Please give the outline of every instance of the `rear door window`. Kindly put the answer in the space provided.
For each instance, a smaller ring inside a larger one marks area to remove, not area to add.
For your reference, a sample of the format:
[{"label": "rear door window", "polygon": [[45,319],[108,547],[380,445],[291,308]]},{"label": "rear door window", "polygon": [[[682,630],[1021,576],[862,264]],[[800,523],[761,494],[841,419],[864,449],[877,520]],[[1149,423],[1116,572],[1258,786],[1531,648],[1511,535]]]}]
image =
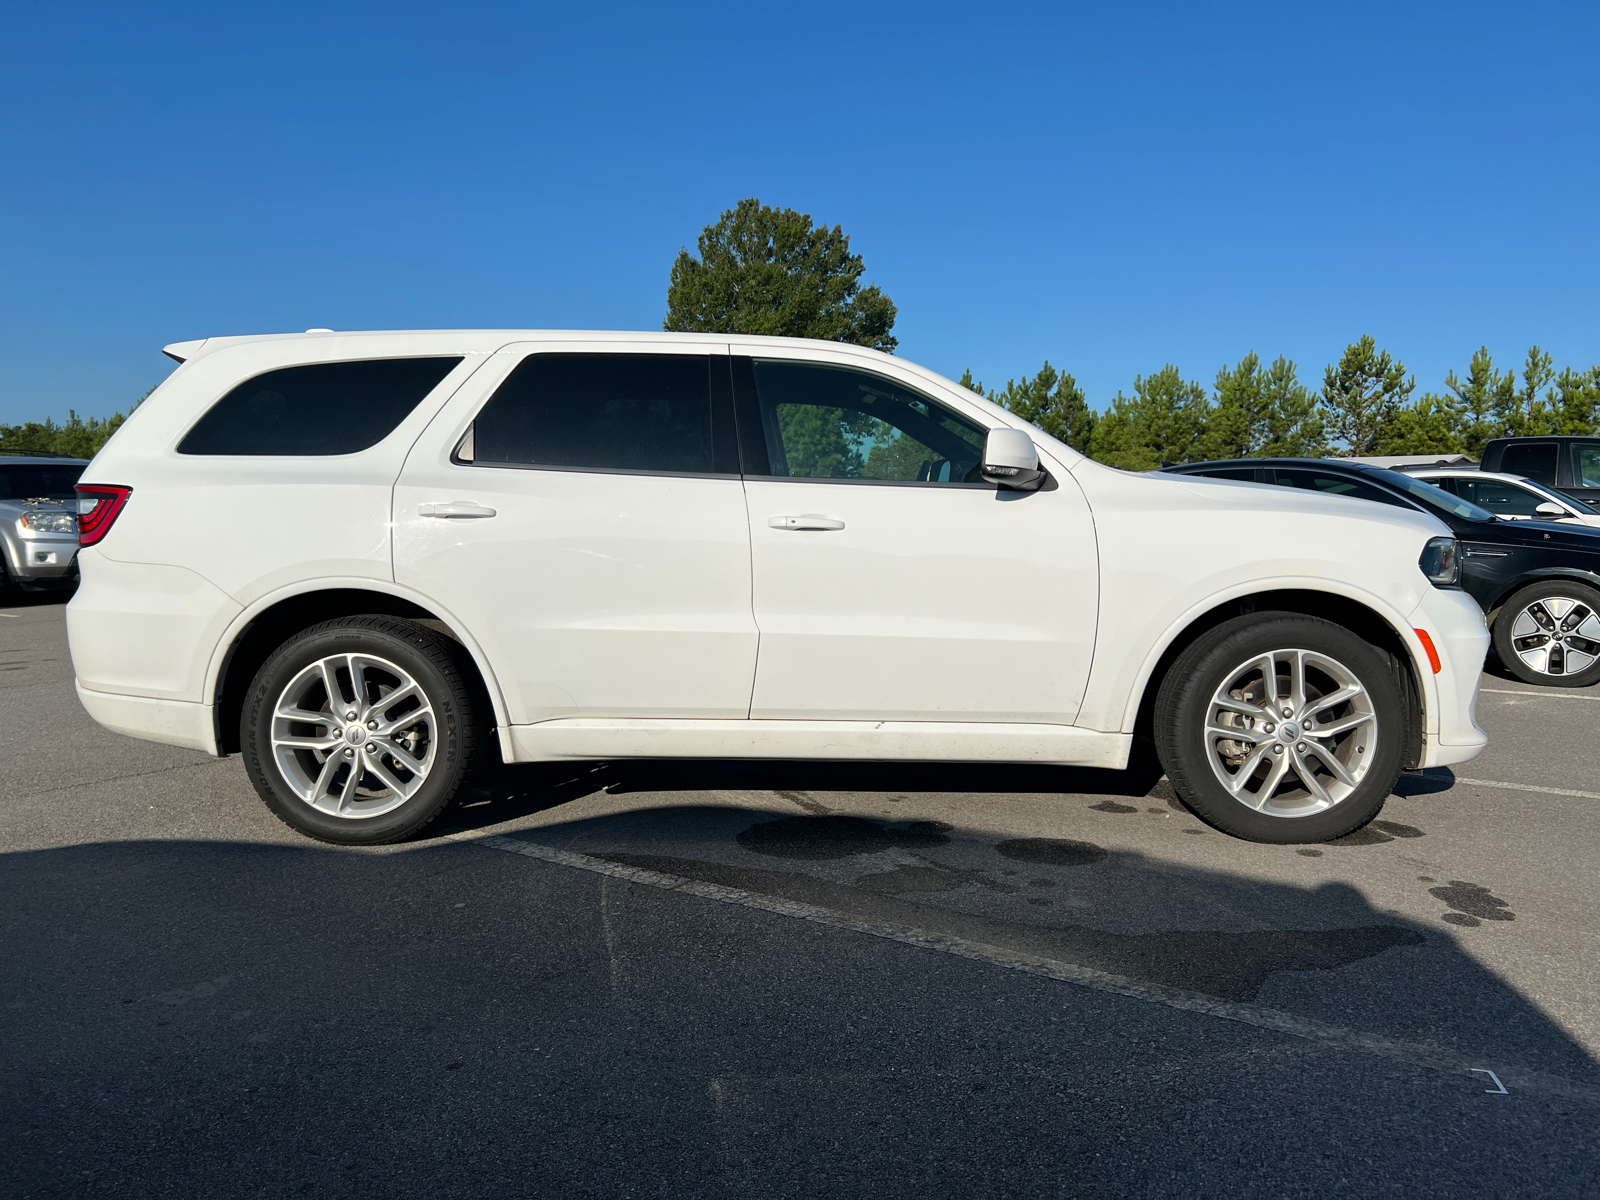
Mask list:
[{"label": "rear door window", "polygon": [[1342,475],[1301,468],[1275,468],[1276,482],[1281,485],[1309,489],[1329,494],[1340,495],[1406,508],[1412,507],[1400,498],[1380,488],[1361,480]]},{"label": "rear door window", "polygon": [[1575,487],[1600,488],[1600,445],[1577,443],[1572,446]]},{"label": "rear door window", "polygon": [[[481,466],[506,466],[670,474],[715,473],[711,356],[701,355],[596,353],[534,353],[523,360],[488,400],[457,458]],[[723,377],[727,375],[726,358],[721,359]]]},{"label": "rear door window", "polygon": [[1513,441],[1505,447],[1499,468],[1501,472],[1532,479],[1547,486],[1555,486],[1558,445],[1552,442],[1533,442]]},{"label": "rear door window", "polygon": [[461,360],[460,356],[369,360],[301,365],[270,371],[241,383],[217,401],[191,429],[178,446],[179,454],[239,456],[324,456],[354,453],[371,447],[389,435]]},{"label": "rear door window", "polygon": [[1486,480],[1461,481],[1457,484],[1463,497],[1496,515],[1504,517],[1534,517],[1539,504],[1545,502],[1544,497],[1526,488],[1502,481]]}]

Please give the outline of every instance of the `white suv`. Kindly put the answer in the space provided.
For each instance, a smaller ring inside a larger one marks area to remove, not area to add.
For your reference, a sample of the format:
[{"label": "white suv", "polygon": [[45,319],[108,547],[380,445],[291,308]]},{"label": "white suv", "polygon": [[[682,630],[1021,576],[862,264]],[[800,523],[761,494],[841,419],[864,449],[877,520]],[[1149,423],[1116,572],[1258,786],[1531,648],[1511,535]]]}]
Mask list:
[{"label": "white suv", "polygon": [[167,347],[182,365],[93,460],[80,487],[82,585],[67,614],[80,698],[97,721],[123,733],[222,754],[240,750],[262,799],[291,826],[329,842],[382,843],[415,834],[444,808],[482,754],[513,762],[685,756],[1035,762],[1123,768],[1143,737],[1191,809],[1223,831],[1267,842],[1314,842],[1348,833],[1376,815],[1402,768],[1463,762],[1486,744],[1473,712],[1488,635],[1478,606],[1456,587],[1455,542],[1432,517],[1332,496],[1099,466],[961,387],[901,359],[841,344],[742,336],[486,331],[233,336]]}]

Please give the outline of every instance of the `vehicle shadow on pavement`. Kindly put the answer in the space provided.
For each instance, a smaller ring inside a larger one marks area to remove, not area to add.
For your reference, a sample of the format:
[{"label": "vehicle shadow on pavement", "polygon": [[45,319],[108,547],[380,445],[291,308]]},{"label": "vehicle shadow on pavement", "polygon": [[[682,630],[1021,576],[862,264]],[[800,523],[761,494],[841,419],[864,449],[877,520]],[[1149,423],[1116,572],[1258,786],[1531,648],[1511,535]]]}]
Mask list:
[{"label": "vehicle shadow on pavement", "polygon": [[[1334,1177],[1350,1190],[1517,1192],[1537,1177],[1578,1194],[1596,1186],[1598,1077],[1590,1056],[1445,931],[1381,911],[1341,882],[1298,887],[1049,839],[1006,839],[950,827],[683,805],[543,827],[508,839],[727,889],[722,901],[468,842],[441,839],[373,854],[302,845],[185,841],[99,843],[5,855],[0,864],[0,944],[5,945],[0,1184],[8,1195],[128,1194],[509,1195],[721,1194],[770,1195],[1312,1192]],[[869,933],[875,921],[1103,972],[1417,1045],[1457,1067],[1433,1070],[1369,1044],[1321,1042],[1167,1003],[1085,987]],[[738,903],[741,894],[789,900],[852,918],[854,930]],[[1477,1065],[1500,1072],[1512,1098],[1493,1095]]]},{"label": "vehicle shadow on pavement", "polygon": [[1136,761],[1125,771],[1043,765],[795,760],[727,760],[663,759],[581,763],[496,764],[483,768],[455,804],[424,836],[435,837],[487,826],[542,812],[601,791],[611,794],[670,792],[772,792],[792,798],[795,793],[1074,794],[1176,800],[1154,760]]}]

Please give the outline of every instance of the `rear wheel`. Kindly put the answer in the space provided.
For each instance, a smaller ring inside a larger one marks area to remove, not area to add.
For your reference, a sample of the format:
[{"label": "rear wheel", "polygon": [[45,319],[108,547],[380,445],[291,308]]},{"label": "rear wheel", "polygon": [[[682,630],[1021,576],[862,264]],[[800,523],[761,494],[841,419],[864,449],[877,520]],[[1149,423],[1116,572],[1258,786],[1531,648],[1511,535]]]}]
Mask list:
[{"label": "rear wheel", "polygon": [[387,616],[362,616],[329,621],[302,632],[278,649],[255,675],[241,719],[240,742],[251,781],[270,809],[289,825],[316,839],[342,844],[383,844],[415,835],[446,808],[474,764],[477,747],[476,713],[452,644],[440,634],[415,623]]},{"label": "rear wheel", "polygon": [[1560,687],[1585,687],[1600,681],[1600,590],[1576,581],[1558,578],[1529,584],[1511,595],[1499,611],[1492,632],[1495,649],[1503,665],[1517,677],[1531,684]]},{"label": "rear wheel", "polygon": [[1155,738],[1162,763],[1177,792],[1196,815],[1221,830],[1249,840],[1272,843],[1318,842],[1348,834],[1377,816],[1398,778],[1407,734],[1407,710],[1398,683],[1384,655],[1350,631],[1325,620],[1286,613],[1264,613],[1237,618],[1206,633],[1178,657],[1156,695]]}]

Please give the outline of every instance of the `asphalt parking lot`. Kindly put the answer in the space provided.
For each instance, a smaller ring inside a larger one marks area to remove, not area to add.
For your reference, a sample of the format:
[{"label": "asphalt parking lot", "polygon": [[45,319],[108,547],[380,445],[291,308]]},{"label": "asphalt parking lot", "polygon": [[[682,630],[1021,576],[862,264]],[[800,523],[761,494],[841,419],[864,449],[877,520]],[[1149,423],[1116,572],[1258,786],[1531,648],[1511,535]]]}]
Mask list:
[{"label": "asphalt parking lot", "polygon": [[375,851],[332,850],[291,834],[259,803],[239,763],[122,738],[95,727],[75,699],[59,600],[0,609],[0,938],[4,968],[0,1191],[9,1196],[963,1195],[1593,1195],[1600,1191],[1600,771],[1600,691],[1541,690],[1487,673],[1479,711],[1492,747],[1464,768],[1406,776],[1377,823],[1342,842],[1314,848],[1247,845],[1210,830],[1182,809],[1159,778],[1061,769],[683,763],[519,768],[487,781],[422,841]]}]

